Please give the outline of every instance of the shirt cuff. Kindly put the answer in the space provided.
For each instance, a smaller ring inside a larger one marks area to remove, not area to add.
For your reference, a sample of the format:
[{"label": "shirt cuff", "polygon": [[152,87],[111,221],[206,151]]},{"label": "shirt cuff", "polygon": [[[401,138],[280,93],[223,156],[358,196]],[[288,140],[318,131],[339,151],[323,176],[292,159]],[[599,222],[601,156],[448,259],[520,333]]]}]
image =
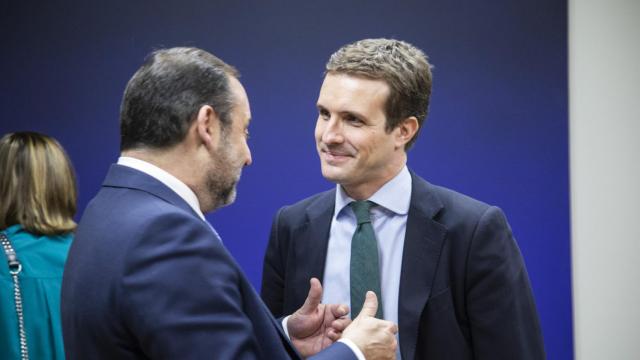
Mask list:
[{"label": "shirt cuff", "polygon": [[291,315],[288,316],[287,316],[282,320],[282,324],[283,330],[288,339],[291,340],[288,330],[287,323],[288,325],[288,320]]},{"label": "shirt cuff", "polygon": [[354,342],[346,338],[342,338],[338,340],[338,341],[348,346],[353,352],[357,358],[359,360],[366,360],[364,355],[362,352]]}]

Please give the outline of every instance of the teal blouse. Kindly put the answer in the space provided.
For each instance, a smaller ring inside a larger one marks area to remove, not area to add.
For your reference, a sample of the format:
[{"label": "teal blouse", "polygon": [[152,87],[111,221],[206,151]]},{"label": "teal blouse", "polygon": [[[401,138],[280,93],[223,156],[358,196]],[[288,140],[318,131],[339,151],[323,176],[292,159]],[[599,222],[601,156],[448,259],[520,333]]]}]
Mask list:
[{"label": "teal blouse", "polygon": [[[73,236],[71,233],[58,236],[39,236],[26,232],[21,225],[13,225],[3,230],[14,248],[23,268],[19,276],[23,303],[25,327],[26,331],[29,355],[33,359],[64,359],[64,354],[60,315],[60,294],[64,265]],[[0,357],[7,360],[20,359],[18,324],[14,300],[13,280],[9,273],[6,255],[0,246]]]}]

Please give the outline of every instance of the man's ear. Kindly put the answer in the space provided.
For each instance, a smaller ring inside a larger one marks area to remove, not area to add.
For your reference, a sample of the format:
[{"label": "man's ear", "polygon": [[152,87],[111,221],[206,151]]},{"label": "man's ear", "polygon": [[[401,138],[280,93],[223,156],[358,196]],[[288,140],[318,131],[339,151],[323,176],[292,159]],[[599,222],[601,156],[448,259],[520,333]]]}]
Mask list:
[{"label": "man's ear", "polygon": [[395,129],[396,135],[396,148],[403,148],[404,150],[406,144],[415,136],[420,126],[416,117],[414,116],[410,116],[402,121]]},{"label": "man's ear", "polygon": [[204,144],[207,148],[212,149],[216,148],[220,140],[221,132],[220,120],[214,109],[208,105],[204,105],[199,109],[194,122],[195,132],[200,143]]}]

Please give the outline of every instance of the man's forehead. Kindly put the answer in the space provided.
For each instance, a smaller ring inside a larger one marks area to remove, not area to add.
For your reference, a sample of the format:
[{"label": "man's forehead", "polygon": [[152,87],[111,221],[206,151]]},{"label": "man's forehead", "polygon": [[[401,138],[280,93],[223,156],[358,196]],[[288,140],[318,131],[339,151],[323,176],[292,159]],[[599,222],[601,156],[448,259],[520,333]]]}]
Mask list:
[{"label": "man's forehead", "polygon": [[243,86],[237,78],[230,76],[229,79],[229,88],[231,93],[233,97],[234,105],[234,109],[242,119],[242,120],[247,126],[251,119],[251,114],[248,96]]},{"label": "man's forehead", "polygon": [[233,76],[228,76],[228,84],[230,92],[233,94],[234,101],[240,105],[243,101],[248,101],[247,94],[244,87],[238,79]]},{"label": "man's forehead", "polygon": [[365,77],[341,73],[328,73],[325,77],[320,91],[320,95],[318,101],[318,106],[329,106],[324,102],[330,102],[332,106],[341,104],[348,105],[368,105],[379,102],[384,103],[389,95],[390,91],[389,85],[383,80],[379,79],[373,79]]}]

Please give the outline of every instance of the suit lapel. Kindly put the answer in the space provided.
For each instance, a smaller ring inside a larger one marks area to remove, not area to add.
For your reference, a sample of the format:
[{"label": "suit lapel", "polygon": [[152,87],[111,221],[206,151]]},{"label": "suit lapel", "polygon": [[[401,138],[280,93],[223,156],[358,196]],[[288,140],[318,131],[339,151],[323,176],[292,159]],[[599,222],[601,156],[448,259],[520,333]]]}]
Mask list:
[{"label": "suit lapel", "polygon": [[430,295],[438,261],[444,240],[446,236],[446,229],[432,218],[442,209],[442,204],[429,188],[429,184],[411,172],[412,180],[412,188],[411,203],[407,223],[403,254],[400,287],[398,313],[400,344],[402,358],[406,360],[414,359],[417,339],[420,316]]},{"label": "suit lapel", "polygon": [[[296,249],[297,259],[304,259],[304,263],[300,263],[296,268],[296,277],[297,298],[294,303],[303,303],[306,298],[309,285],[309,280],[312,276],[318,278],[322,284],[331,224],[335,204],[335,189],[324,193],[315,201],[307,207],[307,220],[299,229],[294,238],[304,240],[296,242]],[[313,257],[308,255],[313,253]]]}]

